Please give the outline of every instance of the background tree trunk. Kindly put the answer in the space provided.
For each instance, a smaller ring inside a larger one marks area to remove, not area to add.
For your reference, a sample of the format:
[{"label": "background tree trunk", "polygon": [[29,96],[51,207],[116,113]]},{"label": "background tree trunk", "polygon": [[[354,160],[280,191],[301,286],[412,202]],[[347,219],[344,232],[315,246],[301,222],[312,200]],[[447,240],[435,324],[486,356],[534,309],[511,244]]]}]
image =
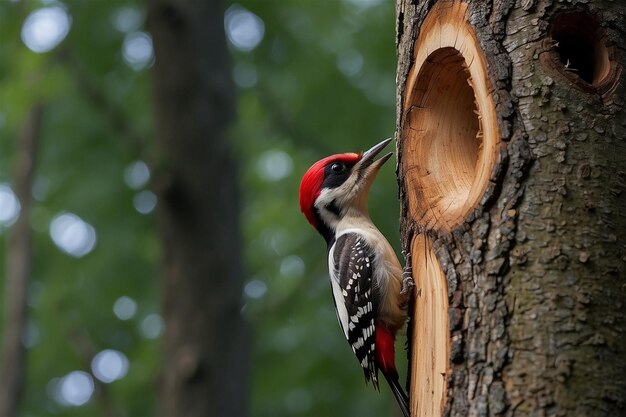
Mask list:
[{"label": "background tree trunk", "polygon": [[242,275],[238,216],[239,212],[236,167],[227,142],[226,131],[234,116],[234,98],[223,24],[223,7],[221,1],[151,0],[149,4],[149,26],[153,36],[156,59],[153,76],[157,147],[159,160],[156,165],[155,184],[159,196],[158,215],[162,245],[166,328],[164,344],[165,359],[160,384],[159,415],[166,417],[217,416],[245,416],[247,408],[248,345],[241,314]]},{"label": "background tree trunk", "polygon": [[6,274],[4,307],[5,311],[2,350],[0,361],[0,416],[12,417],[17,415],[17,409],[23,388],[25,376],[25,361],[26,351],[23,340],[27,321],[27,301],[32,265],[32,233],[30,222],[32,185],[44,107],[39,103],[32,107],[22,127],[17,145],[17,161],[14,178],[15,194],[21,205],[18,219],[8,233],[6,260]]},{"label": "background tree trunk", "polygon": [[398,91],[397,108],[398,176],[401,190],[403,247],[412,251],[417,286],[410,348],[412,408],[414,416],[604,416],[626,414],[626,247],[624,239],[626,235],[626,165],[623,67],[625,63],[626,20],[624,3],[602,0],[581,3],[554,0],[422,1],[397,0]]}]

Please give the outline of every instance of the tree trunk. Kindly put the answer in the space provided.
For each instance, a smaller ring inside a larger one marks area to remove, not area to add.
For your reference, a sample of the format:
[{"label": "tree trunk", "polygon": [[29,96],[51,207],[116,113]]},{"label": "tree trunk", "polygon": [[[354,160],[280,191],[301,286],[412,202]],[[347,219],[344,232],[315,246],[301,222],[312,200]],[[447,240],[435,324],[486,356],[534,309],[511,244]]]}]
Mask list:
[{"label": "tree trunk", "polygon": [[225,133],[234,116],[234,98],[224,31],[221,1],[149,0],[148,22],[153,36],[156,59],[153,75],[156,141],[159,158],[155,167],[155,185],[158,195],[158,216],[162,246],[164,285],[164,315],[166,327],[164,342],[164,361],[160,384],[159,415],[169,417],[244,416],[247,410],[248,345],[241,315],[242,273],[240,250],[238,190],[237,171]]},{"label": "tree trunk", "polygon": [[417,288],[410,330],[411,407],[413,416],[617,416],[626,414],[626,218],[625,88],[621,71],[626,61],[626,9],[622,2],[599,0],[579,2],[553,0],[423,1],[397,0],[398,94],[397,102],[398,176],[401,191],[403,248],[411,251]]},{"label": "tree trunk", "polygon": [[17,415],[18,404],[23,390],[25,374],[25,348],[23,339],[27,321],[27,302],[32,264],[32,232],[29,221],[33,178],[43,112],[43,104],[36,104],[31,109],[23,125],[17,146],[17,161],[14,179],[15,192],[21,206],[18,219],[9,231],[6,256],[6,265],[4,334],[0,359],[0,417],[12,417]]}]

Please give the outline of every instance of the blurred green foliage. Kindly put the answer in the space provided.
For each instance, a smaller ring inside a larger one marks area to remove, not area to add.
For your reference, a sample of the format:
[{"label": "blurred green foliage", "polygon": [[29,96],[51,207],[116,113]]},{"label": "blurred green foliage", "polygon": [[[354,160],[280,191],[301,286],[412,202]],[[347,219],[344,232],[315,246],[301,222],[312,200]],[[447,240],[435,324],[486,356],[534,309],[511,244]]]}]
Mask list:
[{"label": "blurred green foliage", "polygon": [[[30,290],[26,387],[22,416],[154,416],[160,357],[158,331],[145,331],[146,318],[160,310],[159,258],[154,212],[142,207],[140,193],[150,189],[150,183],[129,186],[124,178],[134,161],[153,161],[149,64],[134,66],[122,52],[131,35],[145,32],[144,2],[136,0],[1,1],[0,6],[0,182],[10,185],[17,137],[28,110],[39,102],[44,103],[44,117],[33,192],[34,268]],[[394,3],[381,0],[338,0],[333,2],[244,0],[232,6],[260,17],[263,38],[255,48],[245,51],[231,43],[233,71],[237,82],[238,118],[230,134],[240,168],[246,280],[242,305],[253,336],[250,416],[381,416],[396,409],[385,386],[380,395],[364,384],[363,375],[337,325],[327,276],[325,243],[306,222],[298,207],[299,179],[310,164],[330,153],[363,150],[394,133],[395,78]],[[116,349],[129,358],[128,374],[109,384],[96,381],[96,392],[85,405],[77,406],[58,404],[60,378],[76,370],[91,372],[91,357],[105,349]],[[36,9],[61,5],[72,18],[68,37],[47,53],[33,53],[19,37],[25,20]],[[82,257],[73,257],[60,250],[51,239],[50,221],[62,212],[74,213],[95,228],[98,237],[94,250]],[[399,249],[397,186],[392,162],[381,171],[369,198],[372,218]],[[136,301],[137,310],[128,321],[117,318],[112,307],[124,295]],[[5,254],[7,226],[0,226],[0,251]],[[401,340],[398,344],[398,362],[405,363]],[[0,268],[4,272],[6,260],[2,256]]]}]

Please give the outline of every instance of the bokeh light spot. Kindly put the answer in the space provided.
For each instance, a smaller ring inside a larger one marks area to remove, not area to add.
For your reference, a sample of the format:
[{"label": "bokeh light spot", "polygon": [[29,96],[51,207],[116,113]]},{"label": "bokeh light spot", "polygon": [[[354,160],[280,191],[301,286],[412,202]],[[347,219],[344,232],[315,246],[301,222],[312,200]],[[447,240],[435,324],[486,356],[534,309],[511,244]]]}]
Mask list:
[{"label": "bokeh light spot", "polygon": [[106,349],[95,355],[91,362],[92,372],[96,378],[105,383],[110,383],[116,380],[121,379],[127,374],[129,366],[128,359],[123,353],[116,350]]},{"label": "bokeh light spot", "polygon": [[147,184],[150,179],[150,170],[148,166],[145,162],[139,160],[135,161],[128,165],[124,171],[124,178],[125,182],[130,188],[135,190],[139,189],[143,187]]},{"label": "bokeh light spot", "polygon": [[0,183],[0,227],[7,227],[13,224],[19,216],[21,206],[16,196],[11,188],[6,184]]},{"label": "bokeh light spot", "polygon": [[48,385],[48,394],[59,404],[68,406],[81,406],[88,402],[94,391],[94,383],[92,378],[88,373],[81,371],[73,371],[63,377],[52,379]]},{"label": "bokeh light spot", "polygon": [[351,77],[358,75],[361,71],[363,67],[364,61],[363,57],[358,51],[351,49],[341,52],[337,59],[337,65],[340,71],[346,76]]},{"label": "bokeh light spot", "polygon": [[143,13],[139,10],[133,7],[121,7],[115,11],[111,18],[111,22],[114,28],[120,32],[125,33],[129,33],[138,30],[141,26],[144,19]]},{"label": "bokeh light spot", "polygon": [[267,290],[267,285],[261,280],[256,279],[247,283],[244,288],[244,292],[247,297],[254,299],[258,299],[262,297],[266,294]]},{"label": "bokeh light spot", "polygon": [[150,65],[151,65],[154,59],[154,55],[152,39],[148,33],[140,31],[136,31],[127,34],[122,45],[122,53],[125,63],[133,69],[137,71],[144,69]]},{"label": "bokeh light spot", "polygon": [[285,276],[294,277],[300,277],[304,274],[305,268],[304,262],[300,256],[292,255],[285,258],[281,261],[280,268],[280,273]]},{"label": "bokeh light spot", "polygon": [[258,174],[267,181],[277,181],[286,177],[292,173],[293,167],[292,158],[285,152],[281,150],[275,149],[263,153],[259,158],[256,165]]},{"label": "bokeh light spot", "polygon": [[362,9],[367,9],[376,6],[381,3],[382,0],[343,0],[347,3],[357,7],[357,8]]},{"label": "bokeh light spot", "polygon": [[41,337],[41,333],[38,326],[31,320],[27,320],[22,337],[22,341],[25,347],[29,349],[33,347],[40,341]]},{"label": "bokeh light spot", "polygon": [[155,339],[161,336],[163,332],[165,327],[164,322],[162,318],[159,314],[154,313],[148,315],[142,320],[141,325],[141,329],[142,333],[146,338],[151,339]]},{"label": "bokeh light spot", "polygon": [[62,213],[54,217],[50,225],[50,235],[55,244],[64,252],[74,257],[79,258],[88,254],[94,249],[96,242],[96,232],[94,228],[76,215],[71,213]]},{"label": "bokeh light spot", "polygon": [[113,311],[117,318],[121,320],[128,320],[132,318],[136,314],[137,308],[137,304],[135,300],[130,297],[126,296],[120,296],[115,302],[113,306]]},{"label": "bokeh light spot", "polygon": [[71,22],[71,18],[65,9],[60,6],[57,5],[38,9],[29,14],[22,27],[21,36],[23,43],[32,51],[38,53],[48,52],[57,46],[66,37],[69,32]]},{"label": "bokeh light spot", "polygon": [[133,201],[133,206],[139,213],[144,214],[148,214],[152,212],[156,206],[157,202],[157,196],[152,192],[148,190],[144,190],[134,196]]},{"label": "bokeh light spot", "polygon": [[234,47],[242,51],[251,51],[256,48],[263,38],[265,29],[264,23],[262,19],[248,10],[238,5],[233,5],[226,10],[224,22],[226,33],[229,40]]},{"label": "bokeh light spot", "polygon": [[49,194],[51,187],[51,182],[49,178],[42,176],[37,176],[32,186],[32,194],[36,201],[42,202],[46,200]]}]

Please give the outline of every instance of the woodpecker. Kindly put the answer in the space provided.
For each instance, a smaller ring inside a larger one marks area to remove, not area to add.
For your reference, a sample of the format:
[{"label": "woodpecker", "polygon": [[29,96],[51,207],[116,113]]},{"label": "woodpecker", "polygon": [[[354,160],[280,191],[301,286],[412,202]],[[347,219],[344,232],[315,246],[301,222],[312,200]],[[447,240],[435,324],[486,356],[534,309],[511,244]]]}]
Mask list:
[{"label": "woodpecker", "polygon": [[387,138],[364,153],[345,153],[329,156],[313,164],[303,176],[300,187],[300,208],[308,221],[326,241],[328,250],[328,263],[333,299],[339,323],[344,334],[364,372],[366,383],[370,382],[379,391],[378,370],[382,372],[405,416],[409,417],[408,397],[400,384],[395,364],[394,343],[396,334],[405,324],[407,316],[407,307],[413,285],[409,260],[403,269],[392,247],[370,218],[367,206],[367,194],[381,166],[392,156],[391,152],[375,161],[375,157],[392,141]]}]

